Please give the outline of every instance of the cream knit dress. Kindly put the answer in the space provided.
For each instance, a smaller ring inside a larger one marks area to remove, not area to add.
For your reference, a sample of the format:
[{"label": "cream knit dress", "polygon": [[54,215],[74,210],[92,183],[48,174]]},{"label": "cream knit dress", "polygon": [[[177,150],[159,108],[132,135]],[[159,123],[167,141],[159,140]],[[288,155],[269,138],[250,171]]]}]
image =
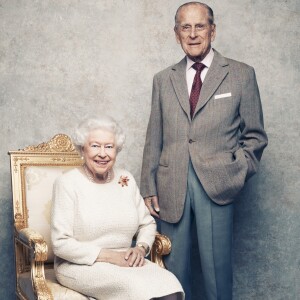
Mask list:
[{"label": "cream knit dress", "polygon": [[[114,178],[111,182],[104,184],[97,184],[90,181],[83,175],[79,169],[74,169],[59,177],[54,184],[51,225],[51,235],[55,257],[55,269],[57,280],[63,285],[95,299],[108,300],[148,300],[155,297],[159,297],[177,292],[183,292],[181,285],[172,273],[147,260],[143,267],[120,267],[113,264],[102,262],[95,262],[101,248],[115,249],[117,251],[129,249],[133,236],[137,233],[137,242],[144,242],[151,246],[154,240],[156,227],[155,222],[145,205],[133,176],[127,171],[114,168]],[[121,177],[129,179],[124,187],[119,181]]]}]

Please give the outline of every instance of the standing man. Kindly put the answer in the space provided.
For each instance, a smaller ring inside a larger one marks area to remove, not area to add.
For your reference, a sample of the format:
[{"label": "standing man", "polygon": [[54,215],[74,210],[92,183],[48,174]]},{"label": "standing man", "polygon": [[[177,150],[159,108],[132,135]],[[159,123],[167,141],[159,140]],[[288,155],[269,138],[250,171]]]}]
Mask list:
[{"label": "standing man", "polygon": [[165,260],[167,268],[175,274],[183,285],[187,300],[191,299],[190,284],[190,262],[191,226],[194,218],[196,223],[200,257],[207,300],[232,300],[232,243],[233,201],[244,185],[246,180],[256,173],[263,150],[267,144],[267,137],[264,130],[262,108],[254,69],[246,64],[226,58],[210,46],[216,35],[216,27],[212,9],[204,3],[190,2],[180,6],[176,12],[174,29],[177,41],[187,56],[180,62],[154,75],[151,113],[147,131],[143,160],[141,183],[141,192],[152,215],[161,217],[161,232],[168,235],[172,242],[172,252]]}]

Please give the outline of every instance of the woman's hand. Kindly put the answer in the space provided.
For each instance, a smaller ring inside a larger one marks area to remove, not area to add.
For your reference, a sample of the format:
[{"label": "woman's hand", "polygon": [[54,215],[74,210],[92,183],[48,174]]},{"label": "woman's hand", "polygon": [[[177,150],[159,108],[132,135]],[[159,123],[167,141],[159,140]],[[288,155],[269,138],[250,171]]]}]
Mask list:
[{"label": "woman's hand", "polygon": [[145,257],[146,253],[144,248],[136,246],[137,247],[131,248],[130,248],[126,251],[125,258],[128,262],[130,267],[142,267],[145,263]]},{"label": "woman's hand", "polygon": [[111,263],[117,265],[121,267],[140,267],[144,265],[145,261],[145,250],[141,247],[135,247],[133,248],[129,248],[126,252],[124,251],[116,251],[108,249],[101,249],[101,250],[96,260],[98,262],[106,262]]},{"label": "woman's hand", "polygon": [[105,262],[117,265],[121,267],[130,267],[128,262],[125,258],[125,256],[127,252],[123,251],[115,251],[108,249],[101,249],[101,250],[96,260],[98,262]]}]

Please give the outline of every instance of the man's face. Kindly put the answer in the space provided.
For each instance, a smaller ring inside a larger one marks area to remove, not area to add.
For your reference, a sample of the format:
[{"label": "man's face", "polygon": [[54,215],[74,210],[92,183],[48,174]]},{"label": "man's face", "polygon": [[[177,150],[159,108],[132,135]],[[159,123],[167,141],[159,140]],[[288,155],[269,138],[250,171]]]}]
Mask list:
[{"label": "man's face", "polygon": [[177,20],[177,26],[174,27],[177,42],[180,43],[183,50],[191,59],[195,61],[199,61],[203,60],[210,50],[211,46],[211,42],[215,40],[216,31],[215,24],[210,25],[206,8],[198,5],[189,5],[182,8],[179,12]]}]

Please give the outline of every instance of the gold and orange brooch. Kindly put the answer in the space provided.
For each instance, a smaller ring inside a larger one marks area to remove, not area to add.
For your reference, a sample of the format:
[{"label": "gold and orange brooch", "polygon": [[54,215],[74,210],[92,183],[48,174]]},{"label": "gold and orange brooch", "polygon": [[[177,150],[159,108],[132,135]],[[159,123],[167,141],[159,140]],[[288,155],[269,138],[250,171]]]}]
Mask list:
[{"label": "gold and orange brooch", "polygon": [[120,176],[120,178],[118,182],[120,184],[121,184],[122,187],[127,186],[128,186],[128,181],[131,180],[127,177],[129,176]]}]

